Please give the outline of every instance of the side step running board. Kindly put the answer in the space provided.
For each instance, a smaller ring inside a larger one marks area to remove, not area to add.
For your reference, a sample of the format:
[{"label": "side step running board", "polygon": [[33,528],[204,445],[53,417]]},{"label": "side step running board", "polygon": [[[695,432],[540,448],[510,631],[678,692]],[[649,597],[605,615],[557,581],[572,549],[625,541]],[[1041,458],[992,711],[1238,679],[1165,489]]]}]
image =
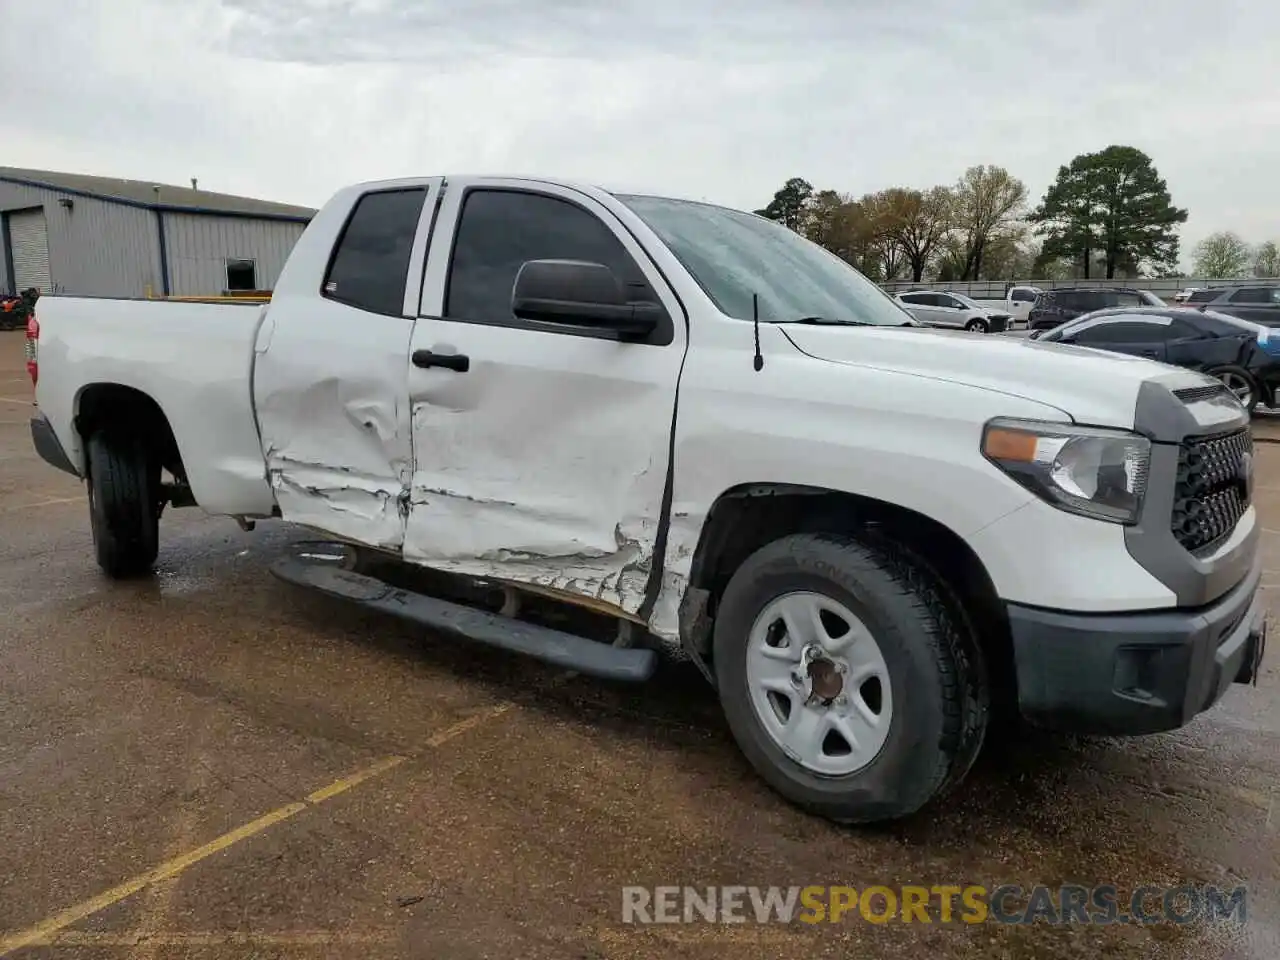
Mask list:
[{"label": "side step running board", "polygon": [[323,560],[309,562],[302,557],[290,556],[274,562],[269,570],[277,578],[432,628],[595,677],[626,682],[648,681],[656,669],[656,652],[646,648],[621,648],[396,587],[372,577],[348,571]]}]

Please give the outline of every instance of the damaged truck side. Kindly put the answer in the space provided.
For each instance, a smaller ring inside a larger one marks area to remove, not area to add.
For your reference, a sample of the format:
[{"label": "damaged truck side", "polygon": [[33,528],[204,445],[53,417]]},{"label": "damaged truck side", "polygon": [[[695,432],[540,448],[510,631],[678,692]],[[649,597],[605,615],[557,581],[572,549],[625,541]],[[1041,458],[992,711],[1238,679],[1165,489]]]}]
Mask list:
[{"label": "damaged truck side", "polygon": [[543,180],[443,176],[357,185],[340,191],[314,218],[292,252],[268,306],[43,297],[27,334],[38,405],[32,439],[45,460],[86,480],[97,561],[113,577],[146,574],[157,560],[159,515],[167,503],[240,519],[278,517],[383,557],[607,612],[639,639],[610,644],[405,589],[315,556],[282,558],[277,575],[468,637],[614,680],[646,680],[663,645],[691,657],[714,685],[740,749],[764,779],[789,800],[834,820],[867,822],[907,816],[963,779],[1002,703],[1043,726],[1135,735],[1179,727],[1257,674],[1265,644],[1248,416],[1226,389],[1202,375],[1115,353],[925,329],[851,266],[776,223],[722,207]]}]

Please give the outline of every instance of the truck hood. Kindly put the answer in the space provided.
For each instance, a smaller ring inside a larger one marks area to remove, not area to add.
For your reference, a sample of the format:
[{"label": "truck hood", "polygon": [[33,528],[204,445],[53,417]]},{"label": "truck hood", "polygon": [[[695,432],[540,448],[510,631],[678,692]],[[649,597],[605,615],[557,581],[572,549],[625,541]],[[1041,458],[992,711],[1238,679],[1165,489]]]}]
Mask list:
[{"label": "truck hood", "polygon": [[1070,345],[1042,343],[1028,339],[917,327],[853,327],[785,325],[780,329],[799,351],[816,359],[957,383],[1055,406],[1080,424],[1132,428],[1139,387],[1146,381],[1157,381],[1172,390],[1216,383],[1205,375],[1140,358]]}]

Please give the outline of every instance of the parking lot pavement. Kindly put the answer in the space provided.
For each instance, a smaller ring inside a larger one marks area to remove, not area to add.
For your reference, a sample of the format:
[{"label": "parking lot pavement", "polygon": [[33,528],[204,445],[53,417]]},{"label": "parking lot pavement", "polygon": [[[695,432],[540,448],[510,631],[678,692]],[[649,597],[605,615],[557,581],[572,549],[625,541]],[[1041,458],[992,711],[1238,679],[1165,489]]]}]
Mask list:
[{"label": "parking lot pavement", "polygon": [[[94,568],[80,486],[35,460],[28,437],[29,389],[19,365],[20,337],[0,334],[0,739],[0,956],[65,958],[342,956],[479,958],[930,957],[948,958],[1269,957],[1280,955],[1280,812],[1273,807],[1280,762],[1280,703],[1274,653],[1258,688],[1235,687],[1219,707],[1181,732],[1129,741],[998,735],[956,797],[906,823],[884,829],[841,829],[795,811],[762,786],[735,751],[713,697],[692,670],[669,663],[651,684],[632,690],[565,675],[532,662],[455,643],[288,587],[265,574],[267,562],[300,533],[274,523],[249,533],[191,510],[166,514],[158,573],[144,583],[110,584]],[[625,926],[620,920],[623,885],[987,885],[1248,885],[1247,925],[1067,927],[869,922],[855,915],[836,925]],[[1280,589],[1280,445],[1259,445],[1259,497],[1271,608]]]}]

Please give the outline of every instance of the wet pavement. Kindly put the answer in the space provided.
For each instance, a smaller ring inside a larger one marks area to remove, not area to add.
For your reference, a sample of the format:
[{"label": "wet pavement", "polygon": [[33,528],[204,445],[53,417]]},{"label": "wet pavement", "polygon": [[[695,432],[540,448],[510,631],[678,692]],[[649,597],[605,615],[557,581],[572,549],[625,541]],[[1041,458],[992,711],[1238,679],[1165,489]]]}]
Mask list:
[{"label": "wet pavement", "polygon": [[[567,675],[525,660],[464,645],[288,587],[265,574],[269,561],[302,533],[272,522],[251,533],[193,510],[165,514],[158,574],[144,583],[110,584],[94,567],[81,487],[36,459],[28,441],[29,387],[20,368],[20,335],[0,334],[0,956],[65,958],[334,956],[475,958],[930,957],[944,958],[1269,957],[1280,955],[1280,812],[1273,807],[1280,762],[1280,690],[1274,649],[1258,688],[1234,687],[1221,705],[1180,732],[1134,740],[1074,739],[1000,730],[958,795],[905,823],[882,829],[840,829],[790,808],[760,783],[737,753],[712,695],[690,667],[667,663],[652,683],[634,690]],[[836,925],[623,925],[622,886],[986,885],[1248,886],[1247,924],[1069,926],[868,922],[855,913]],[[1259,445],[1259,502],[1272,610],[1280,589],[1280,443]]]}]

